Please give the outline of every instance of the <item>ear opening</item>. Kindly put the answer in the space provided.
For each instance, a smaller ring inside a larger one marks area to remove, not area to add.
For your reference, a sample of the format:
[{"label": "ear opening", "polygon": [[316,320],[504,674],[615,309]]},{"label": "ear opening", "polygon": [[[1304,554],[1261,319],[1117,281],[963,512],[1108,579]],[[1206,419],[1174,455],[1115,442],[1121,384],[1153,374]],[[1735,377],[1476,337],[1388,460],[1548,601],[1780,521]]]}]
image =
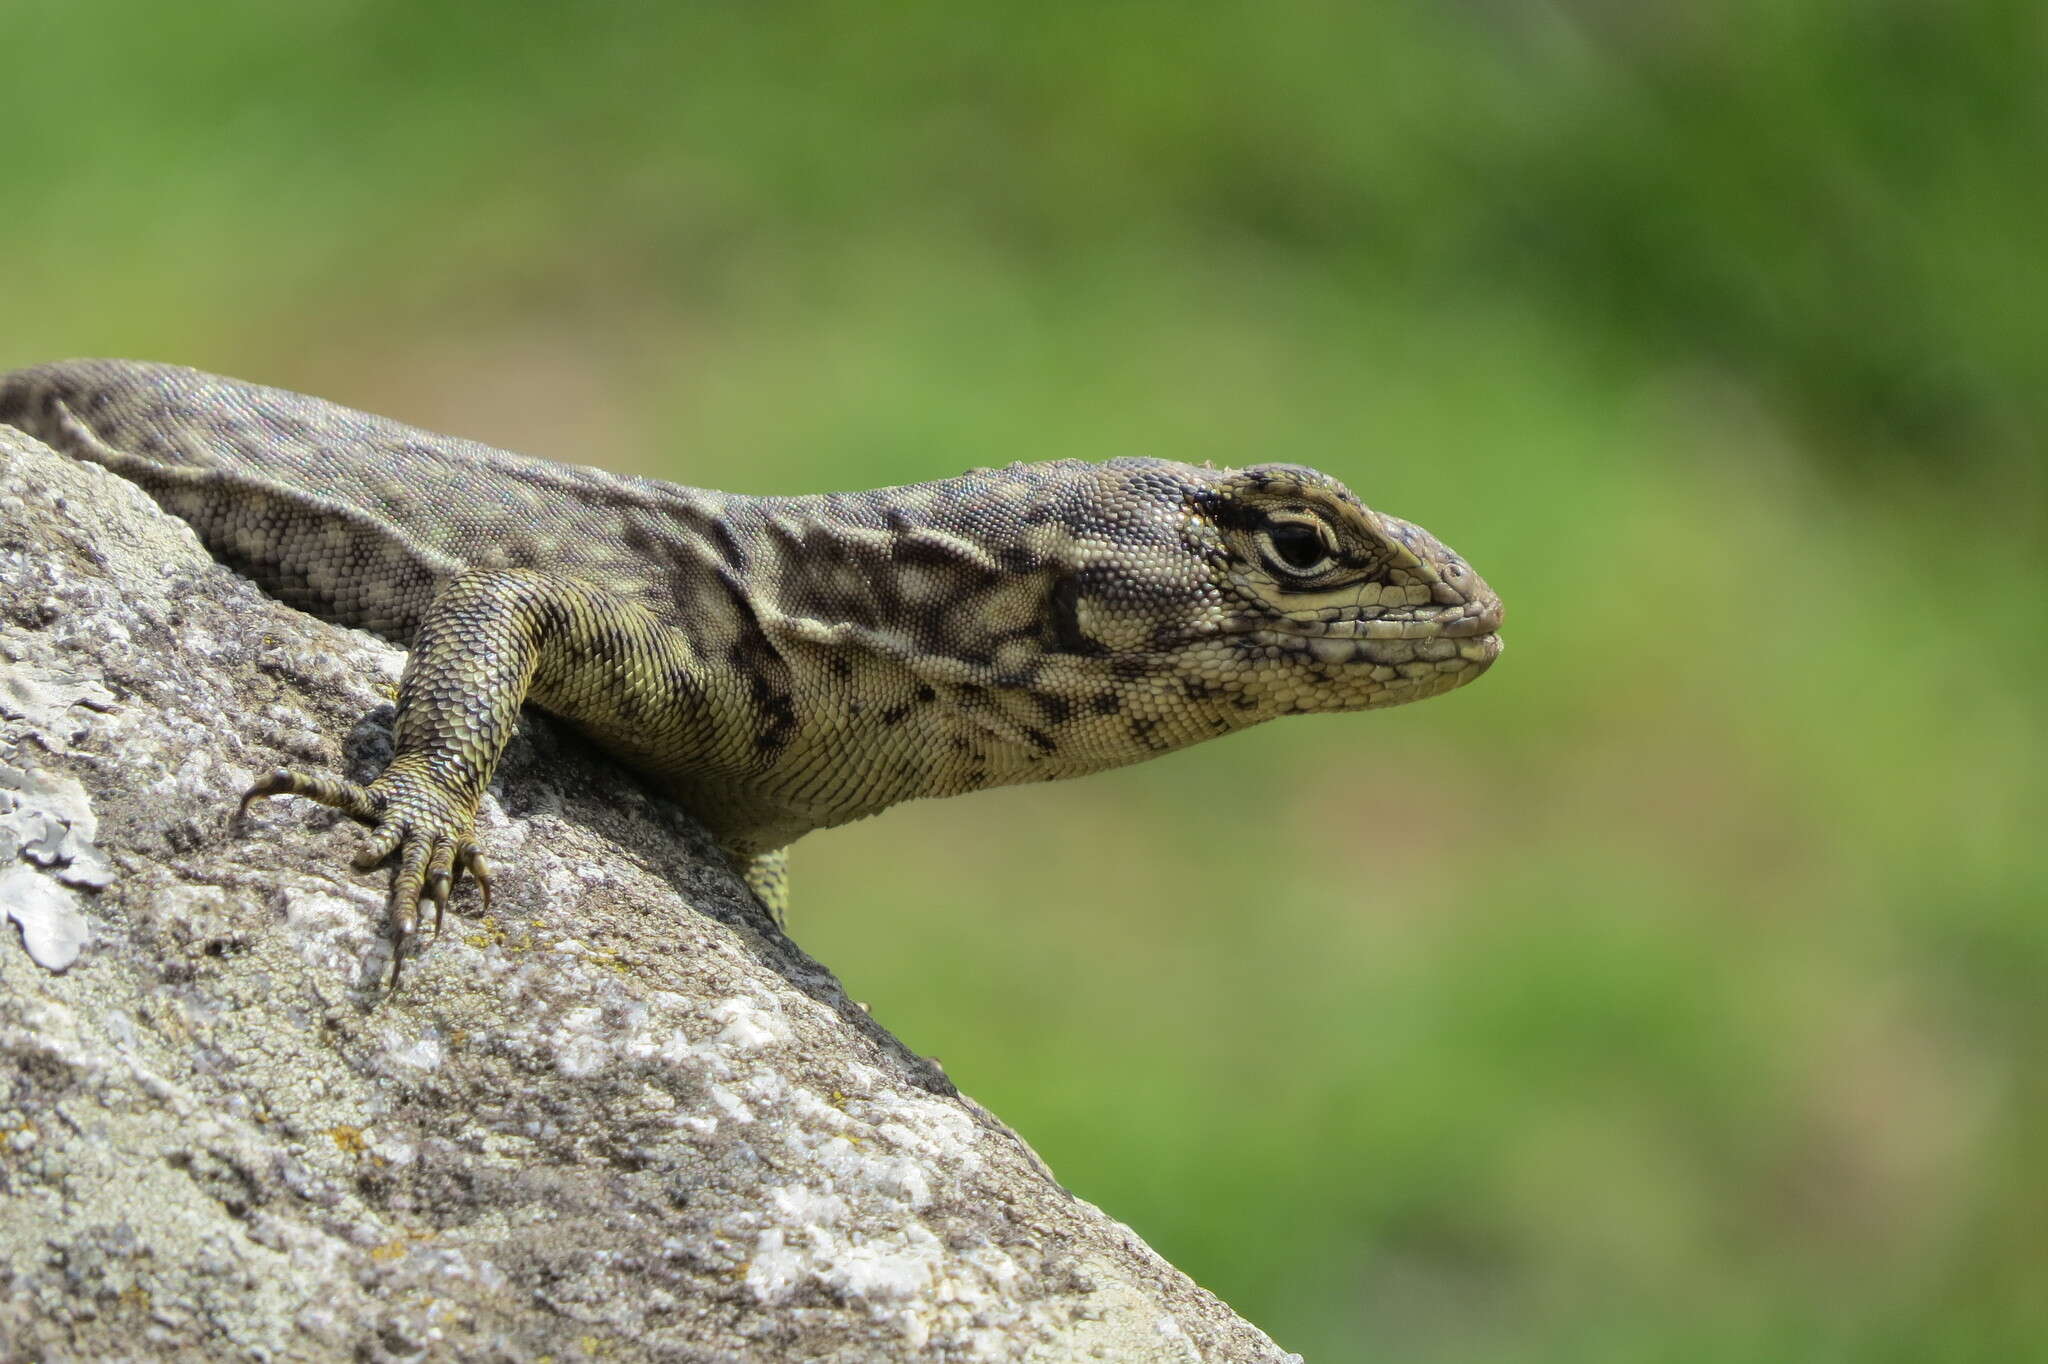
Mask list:
[{"label": "ear opening", "polygon": [[1080,619],[1081,585],[1078,575],[1070,569],[1058,573],[1054,578],[1045,615],[1054,645],[1060,652],[1088,655],[1105,653],[1103,646],[1084,631]]}]

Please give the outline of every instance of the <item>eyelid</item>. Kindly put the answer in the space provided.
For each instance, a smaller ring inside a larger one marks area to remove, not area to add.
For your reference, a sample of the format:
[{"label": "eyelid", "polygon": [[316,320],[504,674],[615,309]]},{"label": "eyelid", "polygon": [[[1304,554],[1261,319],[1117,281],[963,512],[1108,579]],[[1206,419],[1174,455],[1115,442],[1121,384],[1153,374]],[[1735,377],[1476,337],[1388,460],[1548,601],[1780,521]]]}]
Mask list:
[{"label": "eyelid", "polygon": [[1272,530],[1289,526],[1306,526],[1312,528],[1327,544],[1335,535],[1335,530],[1326,518],[1306,510],[1287,509],[1267,515],[1267,529]]}]

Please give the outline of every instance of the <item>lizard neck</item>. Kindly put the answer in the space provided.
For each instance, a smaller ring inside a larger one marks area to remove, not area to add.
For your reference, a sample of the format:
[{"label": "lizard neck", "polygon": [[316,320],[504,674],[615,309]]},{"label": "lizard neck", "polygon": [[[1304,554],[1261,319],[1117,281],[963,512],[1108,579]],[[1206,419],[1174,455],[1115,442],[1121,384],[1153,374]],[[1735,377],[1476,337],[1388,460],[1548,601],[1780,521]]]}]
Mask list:
[{"label": "lizard neck", "polygon": [[723,593],[742,593],[746,628],[726,649],[728,692],[753,708],[757,731],[773,707],[788,707],[785,741],[759,754],[747,789],[774,792],[771,802],[725,813],[703,809],[715,831],[737,844],[777,847],[807,831],[865,817],[904,800],[1091,773],[1135,762],[1266,719],[1271,712],[1244,695],[1182,677],[1168,654],[1109,650],[1081,635],[1073,614],[1073,534],[1054,501],[1070,481],[1059,466],[1031,466],[929,485],[813,498],[724,500],[717,526],[698,529],[697,543],[717,547],[709,571]]}]

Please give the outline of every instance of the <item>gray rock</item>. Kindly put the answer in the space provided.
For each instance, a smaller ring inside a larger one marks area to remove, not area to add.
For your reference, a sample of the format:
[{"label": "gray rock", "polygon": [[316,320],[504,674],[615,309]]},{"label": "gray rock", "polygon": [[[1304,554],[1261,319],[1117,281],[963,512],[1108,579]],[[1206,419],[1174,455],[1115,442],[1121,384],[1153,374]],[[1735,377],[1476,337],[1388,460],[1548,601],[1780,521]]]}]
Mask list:
[{"label": "gray rock", "polygon": [[[238,828],[228,818],[242,787],[282,759],[366,777],[385,751],[398,651],[266,601],[130,486],[0,428],[0,810],[8,819],[6,880],[37,926],[0,942],[0,1358],[902,1360],[1264,1361],[1289,1357],[1099,1210],[1063,1191],[1025,1144],[849,1001],[834,978],[774,928],[690,823],[544,722],[514,745],[480,822],[500,888],[490,917],[459,914],[387,998],[381,875],[348,870],[358,829],[303,802],[267,802]],[[74,961],[60,963],[63,912],[89,924]]]}]

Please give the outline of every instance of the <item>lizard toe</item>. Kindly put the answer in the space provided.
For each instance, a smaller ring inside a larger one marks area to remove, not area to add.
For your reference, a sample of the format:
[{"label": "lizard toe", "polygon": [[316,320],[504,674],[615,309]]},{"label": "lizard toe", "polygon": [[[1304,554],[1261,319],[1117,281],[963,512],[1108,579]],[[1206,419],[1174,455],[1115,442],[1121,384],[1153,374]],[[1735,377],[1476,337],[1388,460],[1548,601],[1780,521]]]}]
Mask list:
[{"label": "lizard toe", "polygon": [[356,870],[366,871],[374,868],[382,863],[400,848],[406,837],[408,830],[404,823],[395,821],[380,825],[351,861]]},{"label": "lizard toe", "polygon": [[437,940],[441,932],[456,873],[454,863],[456,843],[447,837],[436,837],[427,865],[425,884],[425,897],[431,900],[435,908],[433,935]]},{"label": "lizard toe", "polygon": [[490,870],[479,846],[473,841],[464,838],[459,845],[456,855],[457,880],[464,871],[474,880],[480,893],[482,911],[487,914],[490,910],[492,886]]},{"label": "lizard toe", "polygon": [[290,795],[303,796],[367,822],[375,822],[383,813],[383,801],[370,790],[343,780],[303,774],[280,767],[271,771],[245,791],[237,805],[236,818],[242,818],[255,800],[273,796]]},{"label": "lizard toe", "polygon": [[407,944],[417,936],[420,904],[424,894],[428,867],[436,840],[431,836],[407,838],[402,847],[399,866],[393,880],[388,903],[388,910],[393,952],[391,990],[396,991]]}]

